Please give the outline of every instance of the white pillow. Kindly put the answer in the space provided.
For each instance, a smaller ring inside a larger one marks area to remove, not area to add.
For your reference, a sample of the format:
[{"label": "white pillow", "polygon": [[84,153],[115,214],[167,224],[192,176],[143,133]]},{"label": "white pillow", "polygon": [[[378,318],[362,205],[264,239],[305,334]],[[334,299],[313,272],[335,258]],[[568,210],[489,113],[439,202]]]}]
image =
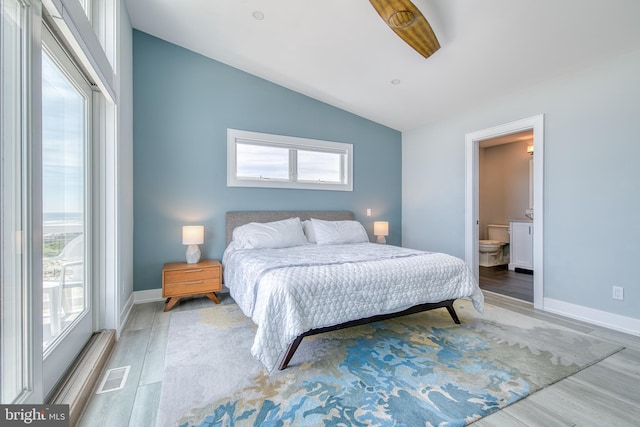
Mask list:
[{"label": "white pillow", "polygon": [[304,220],[306,221],[302,221],[303,230],[306,237],[309,243],[317,243],[314,230],[312,225],[311,220]]},{"label": "white pillow", "polygon": [[315,219],[311,219],[316,241],[318,245],[355,243],[370,242],[367,233],[362,224],[356,221],[328,221]]},{"label": "white pillow", "polygon": [[307,243],[300,220],[297,217],[284,220],[265,223],[252,222],[235,228],[233,232],[233,240],[239,249],[281,248],[304,245]]}]

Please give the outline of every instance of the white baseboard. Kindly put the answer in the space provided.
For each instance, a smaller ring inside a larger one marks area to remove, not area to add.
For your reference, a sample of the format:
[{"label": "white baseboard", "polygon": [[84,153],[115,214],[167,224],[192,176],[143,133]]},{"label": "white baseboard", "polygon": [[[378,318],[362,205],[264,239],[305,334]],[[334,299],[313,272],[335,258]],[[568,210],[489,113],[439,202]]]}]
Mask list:
[{"label": "white baseboard", "polygon": [[544,310],[556,314],[590,323],[633,335],[640,336],[640,319],[633,318],[578,305],[573,304],[558,300],[549,298],[544,298]]},{"label": "white baseboard", "polygon": [[162,288],[154,289],[139,291],[133,291],[133,304],[138,304],[150,302],[161,301],[165,299],[162,296]]},{"label": "white baseboard", "polygon": [[[640,319],[633,318],[570,303],[550,298],[544,298],[544,310],[556,314],[586,322],[633,335],[640,336]],[[162,292],[162,288],[133,292],[133,303],[130,307],[128,302],[127,318],[133,304],[139,304],[148,302],[163,301]],[[122,322],[126,321],[125,317]]]}]

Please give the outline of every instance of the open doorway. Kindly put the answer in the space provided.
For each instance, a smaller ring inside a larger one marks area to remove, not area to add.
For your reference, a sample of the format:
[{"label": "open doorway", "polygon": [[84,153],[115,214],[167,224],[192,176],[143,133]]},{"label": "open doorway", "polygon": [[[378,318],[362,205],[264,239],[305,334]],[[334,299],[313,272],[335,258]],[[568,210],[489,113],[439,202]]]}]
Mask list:
[{"label": "open doorway", "polygon": [[[479,141],[479,272],[478,281],[481,289],[486,290],[533,303],[533,196],[532,192],[533,186],[532,176],[533,130],[527,130]],[[521,227],[526,227],[525,233],[521,232]]]},{"label": "open doorway", "polygon": [[[533,302],[535,307],[542,309],[544,304],[543,299],[543,266],[543,181],[544,117],[541,115],[466,134],[466,162],[465,257],[468,264],[474,272],[477,278],[479,277],[480,257],[479,243],[481,226],[480,221],[480,205],[479,201],[480,191],[479,179],[480,163],[480,145],[482,141],[495,139],[524,132],[532,132],[533,145],[532,164],[532,203],[533,211],[528,213],[533,219],[531,224],[533,261]],[[486,232],[486,227],[482,232],[483,237]],[[512,247],[509,256],[513,257]]]}]

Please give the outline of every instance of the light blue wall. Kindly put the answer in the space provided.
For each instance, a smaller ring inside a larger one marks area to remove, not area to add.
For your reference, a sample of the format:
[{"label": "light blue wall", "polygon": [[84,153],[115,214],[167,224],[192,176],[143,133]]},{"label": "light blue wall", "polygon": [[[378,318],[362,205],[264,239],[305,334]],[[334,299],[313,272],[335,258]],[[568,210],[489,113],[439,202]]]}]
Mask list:
[{"label": "light blue wall", "polygon": [[[401,136],[399,132],[302,95],[138,31],[133,32],[134,113],[134,290],[161,288],[162,263],[184,260],[185,247],[181,245],[181,226],[192,224],[205,225],[205,243],[200,247],[204,258],[220,258],[225,247],[224,213],[233,210],[334,209],[352,210],[372,235],[373,220],[388,220],[390,224],[389,244],[401,244]],[[354,192],[348,192],[272,189],[226,188],[226,128],[238,129],[354,144]],[[372,208],[373,217],[365,217],[367,208]]]},{"label": "light blue wall", "polygon": [[[640,147],[638,123],[640,119],[640,50],[519,92],[441,123],[431,124],[403,134],[403,244],[407,246],[447,252],[464,258],[465,134],[543,113],[545,117],[544,176],[544,297],[640,319],[640,283],[638,272],[640,257]],[[612,300],[612,285],[624,286],[625,301]]]}]

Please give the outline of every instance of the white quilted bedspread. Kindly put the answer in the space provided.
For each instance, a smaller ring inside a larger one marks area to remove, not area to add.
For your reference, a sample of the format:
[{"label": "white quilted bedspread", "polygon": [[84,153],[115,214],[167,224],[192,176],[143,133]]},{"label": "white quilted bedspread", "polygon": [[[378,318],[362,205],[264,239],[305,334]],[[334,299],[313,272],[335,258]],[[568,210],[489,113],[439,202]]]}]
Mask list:
[{"label": "white quilted bedspread", "polygon": [[225,284],[242,311],[258,326],[252,350],[253,356],[260,360],[269,372],[274,369],[289,344],[298,336],[308,330],[381,314],[397,312],[418,304],[468,297],[479,312],[483,310],[483,296],[469,268],[461,259],[441,253],[430,253],[392,246],[369,243],[341,245],[309,245],[280,249],[264,249],[236,250],[232,241],[223,257]]}]

